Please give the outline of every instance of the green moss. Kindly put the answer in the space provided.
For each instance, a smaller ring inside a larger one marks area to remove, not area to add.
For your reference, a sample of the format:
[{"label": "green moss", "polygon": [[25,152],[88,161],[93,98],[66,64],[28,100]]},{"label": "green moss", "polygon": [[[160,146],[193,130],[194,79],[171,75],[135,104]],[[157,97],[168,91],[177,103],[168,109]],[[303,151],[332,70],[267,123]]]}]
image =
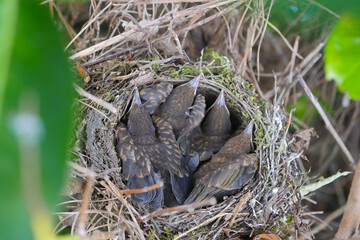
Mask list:
[{"label": "green moss", "polygon": [[164,230],[169,233],[173,232],[172,231],[172,229],[165,226],[164,225]]},{"label": "green moss", "polygon": [[148,240],[153,240],[157,239],[156,234],[156,228],[155,230],[152,226],[147,232],[148,238]]},{"label": "green moss", "polygon": [[181,74],[182,76],[187,75],[199,75],[201,73],[199,69],[198,68],[188,67],[183,67],[181,71]]},{"label": "green moss", "polygon": [[179,71],[178,71],[174,69],[172,69],[169,75],[169,77],[174,78],[180,78],[180,76]]},{"label": "green moss", "polygon": [[202,228],[197,229],[189,233],[189,236],[193,236],[199,233],[203,232],[207,232],[210,230],[206,227],[202,227]]},{"label": "green moss", "polygon": [[160,68],[160,65],[158,64],[153,64],[152,63],[151,68],[155,71]]},{"label": "green moss", "polygon": [[106,96],[104,98],[105,101],[109,102],[113,102],[115,99],[115,95],[113,95],[109,92],[106,92]]}]

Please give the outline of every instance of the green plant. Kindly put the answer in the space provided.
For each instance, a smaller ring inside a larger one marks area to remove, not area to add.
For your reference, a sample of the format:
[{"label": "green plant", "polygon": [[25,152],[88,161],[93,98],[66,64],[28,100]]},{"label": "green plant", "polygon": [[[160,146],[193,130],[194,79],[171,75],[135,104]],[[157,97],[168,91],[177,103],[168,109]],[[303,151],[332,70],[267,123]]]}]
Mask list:
[{"label": "green plant", "polygon": [[0,64],[0,162],[0,189],[1,193],[0,204],[0,239],[51,239],[53,228],[49,212],[55,210],[55,205],[59,200],[59,194],[62,189],[66,169],[67,149],[70,143],[71,106],[73,102],[74,92],[72,86],[72,76],[70,70],[70,65],[64,52],[64,44],[60,41],[61,37],[54,26],[45,6],[40,6],[36,1],[28,0],[17,1],[13,0],[1,0],[0,5],[0,41],[1,45]]},{"label": "green plant", "polygon": [[330,80],[334,79],[338,85],[339,89],[348,93],[351,99],[360,99],[360,86],[359,82],[360,76],[360,61],[359,57],[360,53],[360,17],[358,13],[360,11],[352,10],[354,11],[349,11],[343,14],[335,26],[330,36],[325,48],[325,68],[326,78]]}]

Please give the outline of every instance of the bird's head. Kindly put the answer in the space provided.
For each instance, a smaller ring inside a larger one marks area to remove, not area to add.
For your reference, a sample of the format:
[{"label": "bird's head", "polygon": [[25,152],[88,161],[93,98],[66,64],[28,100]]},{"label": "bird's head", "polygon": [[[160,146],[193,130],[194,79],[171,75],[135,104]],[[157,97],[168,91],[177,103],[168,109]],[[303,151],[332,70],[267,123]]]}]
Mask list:
[{"label": "bird's head", "polygon": [[193,100],[196,94],[197,90],[201,78],[201,74],[190,81],[181,85],[180,85],[173,90],[176,92],[178,93],[176,94],[181,94],[181,97],[185,99],[189,99]]},{"label": "bird's head", "polygon": [[231,129],[230,113],[226,105],[225,101],[224,90],[222,90],[214,103],[208,110],[202,126],[203,133],[207,135],[215,135],[217,136],[222,135],[226,135],[230,133]]},{"label": "bird's head", "polygon": [[129,112],[128,123],[128,129],[130,134],[134,136],[153,135],[155,135],[155,129],[151,118],[147,112],[146,114],[146,112],[142,105],[138,89],[136,87],[135,92]]}]

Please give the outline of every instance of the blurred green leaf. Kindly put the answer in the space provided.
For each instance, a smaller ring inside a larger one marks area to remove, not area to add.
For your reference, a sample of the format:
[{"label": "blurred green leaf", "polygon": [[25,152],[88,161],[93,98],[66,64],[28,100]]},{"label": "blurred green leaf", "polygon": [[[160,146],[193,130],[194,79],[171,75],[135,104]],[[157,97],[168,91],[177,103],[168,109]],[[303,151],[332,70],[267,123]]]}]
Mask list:
[{"label": "blurred green leaf", "polygon": [[0,2],[0,61],[0,118],[0,122],[2,118],[1,112],[3,104],[3,97],[8,75],[11,52],[12,51],[14,34],[15,34],[15,28],[17,17],[17,10],[18,4],[16,0],[4,0]]},{"label": "blurred green leaf", "polygon": [[[20,141],[24,141],[30,145],[38,141],[40,180],[41,184],[40,189],[41,196],[30,196],[42,198],[52,212],[55,205],[59,200],[59,194],[63,186],[66,162],[70,136],[70,126],[72,117],[71,110],[74,95],[70,65],[64,52],[64,45],[60,40],[61,38],[49,16],[47,6],[40,6],[37,1],[29,0],[16,1],[12,0],[1,0],[0,5],[0,42],[6,49],[1,51],[0,62],[1,66],[0,77],[0,105],[3,101],[0,117],[0,160],[0,239],[32,239],[29,212],[27,206],[31,206],[24,196],[24,191],[36,194],[35,189],[22,189],[21,179],[23,176],[19,173],[25,170],[20,163]],[[37,101],[39,112],[38,116],[32,116],[31,108],[19,110],[20,102],[29,92]],[[26,139],[26,131],[37,132],[38,140]],[[31,121],[35,119],[39,120],[37,125]],[[25,116],[30,118],[22,118],[23,122],[17,120]],[[4,18],[8,24],[3,23]]]},{"label": "blurred green leaf", "polygon": [[92,0],[57,0],[54,2],[63,2],[67,3],[78,2],[89,2]]},{"label": "blurred green leaf", "polygon": [[[293,37],[300,36],[301,42],[305,42],[307,44],[316,43],[323,40],[324,33],[327,33],[336,22],[336,15],[339,15],[347,9],[359,3],[359,0],[348,0],[346,1],[330,0],[276,0],[273,5],[270,17],[270,22],[274,24],[289,40]],[[271,1],[267,1],[267,5],[269,5]]]},{"label": "blurred green leaf", "polygon": [[360,99],[360,86],[359,82],[360,76],[360,19],[359,13],[349,12],[343,14],[334,28],[325,47],[325,68],[326,78],[330,80],[334,79],[337,83],[339,89],[348,92],[350,97],[354,99]]}]

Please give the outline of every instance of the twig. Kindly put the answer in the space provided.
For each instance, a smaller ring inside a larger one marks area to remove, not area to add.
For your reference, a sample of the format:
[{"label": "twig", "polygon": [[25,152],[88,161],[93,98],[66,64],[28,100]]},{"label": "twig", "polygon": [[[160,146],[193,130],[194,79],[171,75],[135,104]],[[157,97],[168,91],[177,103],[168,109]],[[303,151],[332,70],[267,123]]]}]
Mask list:
[{"label": "twig", "polygon": [[186,212],[184,211],[192,212],[195,210],[194,209],[203,207],[204,206],[212,205],[216,204],[216,199],[214,198],[210,198],[210,199],[195,203],[190,204],[188,205],[184,205],[173,207],[162,209],[160,209],[150,214],[144,216],[138,219],[138,221],[142,222],[150,219],[156,216],[170,213],[181,212]]},{"label": "twig", "polygon": [[[296,52],[295,51],[291,45],[287,40],[285,36],[283,36],[283,35],[278,28],[275,27],[277,26],[275,26],[270,22],[265,19],[264,19],[271,28],[282,38],[284,42],[287,46],[292,52]],[[304,58],[298,53],[296,53],[296,55],[299,59],[303,60]]]},{"label": "twig", "polygon": [[119,199],[124,206],[129,210],[129,213],[134,224],[139,234],[140,238],[140,239],[145,240],[144,234],[136,220],[136,219],[133,213],[134,210],[132,209],[128,203],[119,192],[119,189],[110,181],[108,177],[106,177],[103,179],[107,182],[106,183],[102,181],[102,182],[99,183],[104,186],[106,188]]},{"label": "twig", "polygon": [[305,234],[300,240],[305,239],[305,235],[306,236],[310,239],[312,235],[314,235],[326,228],[330,228],[331,230],[331,226],[328,224],[330,223],[335,219],[339,217],[344,212],[345,206],[342,206],[327,216],[324,221],[319,224],[314,228],[313,228],[309,234]]},{"label": "twig", "polygon": [[159,182],[155,184],[148,187],[141,188],[137,189],[131,189],[119,190],[119,193],[122,194],[129,194],[142,193],[151,191],[155,189],[163,187],[163,185],[164,185],[162,181],[159,181]]},{"label": "twig", "polygon": [[94,178],[90,175],[87,180],[84,193],[80,211],[79,214],[79,221],[78,225],[77,232],[81,237],[86,237],[86,230],[87,210],[90,202],[92,189],[93,189]]},{"label": "twig", "polygon": [[275,1],[271,0],[270,5],[268,10],[268,14],[266,18],[266,22],[261,33],[261,36],[258,44],[257,53],[256,60],[257,58],[257,82],[260,82],[260,52],[263,40],[267,29],[267,24],[270,16],[271,10],[274,2]]},{"label": "twig", "polygon": [[80,95],[85,97],[99,105],[105,108],[115,114],[119,113],[118,112],[118,110],[111,104],[89,93],[84,90],[80,87],[78,85],[74,84],[74,87],[75,89]]},{"label": "twig", "polygon": [[340,240],[345,239],[349,239],[351,235],[355,233],[359,227],[360,223],[360,213],[359,215],[360,209],[360,156],[359,159],[353,180],[351,186],[348,198],[343,216],[338,230],[334,238]]},{"label": "twig", "polygon": [[[175,19],[184,18],[194,12],[194,11],[205,12],[215,7],[227,4],[235,0],[227,0],[229,1],[216,2],[214,3],[210,2],[205,4],[192,7],[182,11],[176,13],[170,12],[163,16],[142,26],[145,29],[149,28],[153,26],[163,24],[170,21]],[[89,55],[100,50],[110,46],[124,40],[128,38],[132,35],[137,33],[139,30],[134,28],[130,30],[113,37],[94,45],[75,54],[70,57],[70,59],[74,59],[84,57]],[[170,38],[173,35],[166,35]],[[143,46],[144,44],[138,45]]]},{"label": "twig", "polygon": [[321,8],[326,11],[330,14],[337,18],[341,18],[339,17],[341,16],[332,11],[328,8],[321,4],[317,2],[312,0],[308,0],[309,2],[319,7],[320,8]]},{"label": "twig", "polygon": [[[241,200],[238,204],[233,216],[229,224],[229,230],[231,230],[233,224],[241,208],[248,198],[249,197],[249,193],[246,193],[246,194]],[[227,230],[225,232],[228,236],[229,231]]]},{"label": "twig", "polygon": [[65,50],[82,34],[94,21],[98,19],[100,15],[104,13],[112,4],[112,2],[110,2],[107,6],[98,13],[92,20],[87,23],[85,27],[83,27],[81,31],[71,40],[65,48]]},{"label": "twig", "polygon": [[89,104],[85,103],[85,102],[78,99],[75,100],[82,104],[92,109],[100,114],[110,121],[111,121],[109,117],[105,116],[107,115],[101,111],[95,107],[94,107]]},{"label": "twig", "polygon": [[213,217],[205,221],[200,224],[195,226],[192,228],[182,233],[174,238],[174,240],[180,239],[181,238],[191,232],[203,226],[208,224],[213,221],[219,218],[230,214],[228,213],[222,213],[224,212],[220,213]]},{"label": "twig", "polygon": [[306,94],[317,110],[325,123],[326,128],[327,128],[334,138],[335,140],[339,145],[346,157],[350,165],[354,168],[355,168],[354,164],[355,162],[349,151],[332,125],[326,114],[317,100],[308,87],[304,80],[300,75],[298,79],[304,90]]}]

